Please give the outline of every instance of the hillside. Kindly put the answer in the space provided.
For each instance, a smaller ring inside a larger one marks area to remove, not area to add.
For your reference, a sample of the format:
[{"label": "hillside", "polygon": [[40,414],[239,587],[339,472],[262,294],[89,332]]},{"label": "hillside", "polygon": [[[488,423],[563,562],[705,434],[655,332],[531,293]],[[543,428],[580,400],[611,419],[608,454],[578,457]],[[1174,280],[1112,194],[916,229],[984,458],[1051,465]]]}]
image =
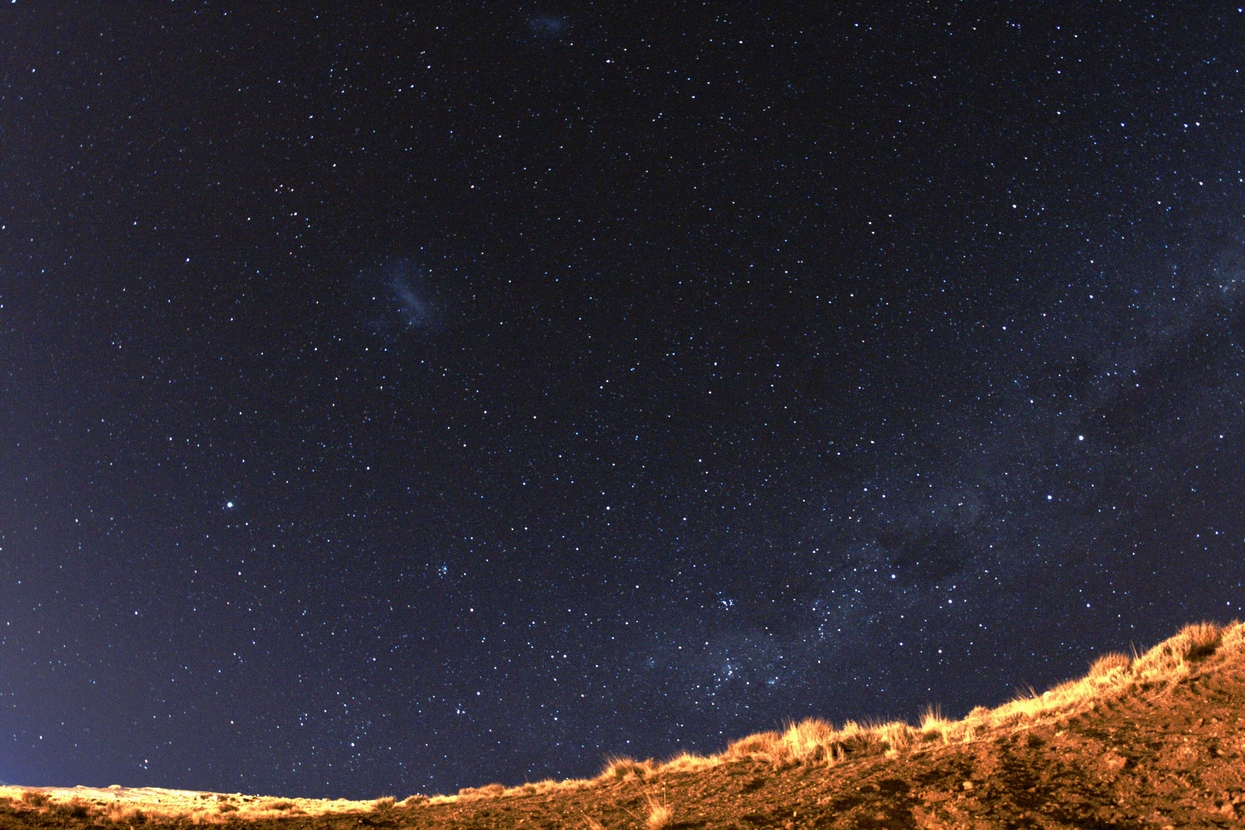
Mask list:
[{"label": "hillside", "polygon": [[205,823],[290,828],[644,828],[945,828],[1228,827],[1245,818],[1245,624],[1195,624],[1141,655],[1108,654],[1095,661],[1087,676],[991,710],[980,707],[954,723],[928,714],[918,726],[894,723],[864,727],[850,722],[838,730],[821,721],[806,721],[781,732],[749,736],[712,757],[683,756],[663,763],[617,760],[596,779],[462,790],[458,795],[364,802],[318,801],[150,789],[31,789],[0,786],[0,827],[130,828],[143,823],[176,826]]}]

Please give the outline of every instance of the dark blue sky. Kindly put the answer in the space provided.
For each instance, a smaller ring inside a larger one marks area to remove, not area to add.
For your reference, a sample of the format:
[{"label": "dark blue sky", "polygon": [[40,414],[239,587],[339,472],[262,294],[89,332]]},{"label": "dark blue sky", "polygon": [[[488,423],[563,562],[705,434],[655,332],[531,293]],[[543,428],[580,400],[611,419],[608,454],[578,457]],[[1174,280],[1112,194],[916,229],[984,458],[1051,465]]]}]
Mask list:
[{"label": "dark blue sky", "polygon": [[1096,652],[1153,644],[1187,621],[1236,617],[1245,569],[1245,379],[1245,13],[1232,5],[813,5],[770,15],[759,4],[529,5],[453,3],[418,10],[205,3],[5,5],[0,23],[0,779],[33,784],[147,785],[295,795],[368,797],[596,773],[605,756],[705,752],[789,718],[913,718],[928,703],[952,715],[1081,673]]}]

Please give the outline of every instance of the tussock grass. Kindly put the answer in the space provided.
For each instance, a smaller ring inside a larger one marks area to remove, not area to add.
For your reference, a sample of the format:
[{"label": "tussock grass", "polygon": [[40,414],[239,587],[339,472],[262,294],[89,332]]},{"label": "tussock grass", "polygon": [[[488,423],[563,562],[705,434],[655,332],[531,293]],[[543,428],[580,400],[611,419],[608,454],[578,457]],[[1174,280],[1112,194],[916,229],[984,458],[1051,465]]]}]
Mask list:
[{"label": "tussock grass", "polygon": [[646,801],[648,811],[644,826],[649,830],[662,830],[670,825],[673,820],[673,812],[664,799],[659,801],[649,796]]},{"label": "tussock grass", "polygon": [[[645,793],[644,797],[645,811],[643,816],[638,815],[623,807],[624,811],[628,813],[641,822],[646,830],[664,830],[672,825],[673,819],[673,812],[668,803],[665,791],[665,786],[663,783],[662,796],[660,800],[651,793]],[[596,825],[592,830],[600,829],[600,824],[589,819],[590,823]]]},{"label": "tussock grass", "polygon": [[1134,672],[1163,674],[1174,671],[1178,673],[1186,671],[1189,664],[1198,662],[1213,654],[1220,644],[1223,637],[1223,631],[1212,623],[1203,622],[1187,626],[1174,637],[1151,649],[1133,662]]},{"label": "tussock grass", "polygon": [[607,761],[606,765],[598,777],[604,779],[625,779],[630,778],[643,779],[652,773],[655,767],[652,761],[639,762],[628,757],[610,757]]},{"label": "tussock grass", "polygon": [[696,772],[711,768],[720,764],[719,760],[714,757],[699,756],[684,752],[660,765],[663,771],[670,772]]},{"label": "tussock grass", "polygon": [[1090,666],[1089,678],[1100,678],[1108,676],[1113,672],[1130,668],[1132,661],[1128,655],[1118,652],[1110,652],[1095,659]]},{"label": "tussock grass", "polygon": [[57,803],[52,806],[53,811],[65,816],[76,818],[86,818],[90,813],[90,805],[78,797],[73,797],[69,801]]},{"label": "tussock grass", "polygon": [[260,803],[259,808],[263,810],[268,810],[280,812],[290,811],[297,808],[296,802],[286,799],[276,799],[274,800],[268,800]]}]

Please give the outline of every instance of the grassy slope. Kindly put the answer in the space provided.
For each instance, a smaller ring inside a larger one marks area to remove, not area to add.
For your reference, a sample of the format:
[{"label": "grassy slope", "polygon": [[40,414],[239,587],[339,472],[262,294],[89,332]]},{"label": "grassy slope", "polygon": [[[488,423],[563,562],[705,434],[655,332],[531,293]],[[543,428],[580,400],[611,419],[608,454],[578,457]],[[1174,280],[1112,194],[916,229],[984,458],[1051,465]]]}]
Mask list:
[{"label": "grassy slope", "polygon": [[595,779],[467,789],[453,796],[414,796],[403,802],[334,802],[157,790],[28,790],[0,787],[0,826],[131,827],[139,823],[182,825],[210,823],[311,827],[511,828],[542,827],[618,828],[701,827],[1164,827],[1231,826],[1239,810],[1245,818],[1245,624],[1196,624],[1141,655],[1108,654],[1095,662],[1085,677],[993,709],[978,708],[958,722],[927,714],[919,724],[832,725],[816,719],[744,738],[714,757],[682,756],[663,762],[616,759]]}]

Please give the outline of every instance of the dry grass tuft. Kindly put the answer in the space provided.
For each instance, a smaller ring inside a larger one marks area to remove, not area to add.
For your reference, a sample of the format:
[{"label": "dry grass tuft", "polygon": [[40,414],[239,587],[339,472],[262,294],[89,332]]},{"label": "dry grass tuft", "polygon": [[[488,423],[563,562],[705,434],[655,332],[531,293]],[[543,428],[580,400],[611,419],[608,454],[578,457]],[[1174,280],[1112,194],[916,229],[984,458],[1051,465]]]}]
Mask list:
[{"label": "dry grass tuft", "polygon": [[258,808],[264,810],[281,811],[281,812],[293,810],[297,808],[296,802],[285,799],[261,801]]},{"label": "dry grass tuft", "polygon": [[779,733],[770,731],[754,734],[732,742],[722,754],[727,760],[743,760],[763,758],[774,758],[780,751],[782,738]]},{"label": "dry grass tuft", "polygon": [[721,765],[721,761],[717,756],[708,757],[695,755],[685,752],[661,764],[660,768],[663,773],[670,772],[697,772]]},{"label": "dry grass tuft", "polygon": [[940,708],[935,705],[930,705],[922,712],[920,717],[918,731],[923,742],[939,740],[945,743],[949,742],[948,734],[954,724],[942,715]]},{"label": "dry grass tuft", "polygon": [[659,801],[650,796],[645,799],[648,813],[645,823],[646,830],[661,830],[670,826],[673,820],[673,812],[664,799]]},{"label": "dry grass tuft", "polygon": [[917,739],[917,731],[903,722],[863,724],[848,720],[840,730],[824,720],[807,719],[799,722],[788,724],[784,731],[759,733],[734,742],[722,754],[702,760],[702,764],[745,761],[766,762],[778,769],[798,765],[834,765],[855,754],[887,754],[895,758],[899,752],[908,750]]},{"label": "dry grass tuft", "polygon": [[1131,667],[1132,661],[1128,655],[1118,652],[1109,652],[1098,657],[1091,664],[1089,671],[1089,678],[1100,678],[1105,677],[1118,670],[1125,670]]},{"label": "dry grass tuft", "polygon": [[[507,789],[505,786],[499,783],[495,783],[477,788],[469,787],[460,789],[458,794],[459,798],[466,799],[471,799],[494,798],[499,797],[506,793]],[[554,782],[542,782],[542,784],[548,784]]]},{"label": "dry grass tuft", "polygon": [[901,722],[891,722],[875,727],[885,755],[891,758],[896,758],[910,750],[914,744],[914,731],[908,724]]},{"label": "dry grass tuft", "polygon": [[1188,672],[1191,664],[1204,660],[1215,652],[1223,638],[1223,630],[1213,623],[1203,622],[1186,626],[1175,636],[1144,653],[1133,662],[1134,674],[1149,679],[1161,679],[1168,674],[1178,676]]},{"label": "dry grass tuft", "polygon": [[81,799],[75,796],[68,801],[59,803],[51,804],[52,811],[60,815],[75,818],[86,818],[91,812],[90,805]]},{"label": "dry grass tuft", "polygon": [[606,766],[598,777],[602,779],[610,779],[623,780],[629,778],[643,779],[649,776],[654,772],[655,764],[651,761],[640,762],[628,757],[612,757],[607,760]]},{"label": "dry grass tuft", "polygon": [[1175,639],[1176,643],[1175,651],[1180,654],[1181,659],[1195,662],[1202,660],[1211,655],[1216,651],[1222,639],[1223,633],[1222,629],[1214,623],[1204,621],[1186,626],[1180,631]]},{"label": "dry grass tuft", "polygon": [[1235,654],[1245,651],[1245,626],[1236,624],[1227,626],[1221,631],[1220,644],[1219,648],[1222,652]]},{"label": "dry grass tuft", "polygon": [[833,760],[833,746],[840,737],[830,723],[817,719],[807,719],[797,723],[790,723],[783,734],[781,740],[782,761],[799,764]]}]

